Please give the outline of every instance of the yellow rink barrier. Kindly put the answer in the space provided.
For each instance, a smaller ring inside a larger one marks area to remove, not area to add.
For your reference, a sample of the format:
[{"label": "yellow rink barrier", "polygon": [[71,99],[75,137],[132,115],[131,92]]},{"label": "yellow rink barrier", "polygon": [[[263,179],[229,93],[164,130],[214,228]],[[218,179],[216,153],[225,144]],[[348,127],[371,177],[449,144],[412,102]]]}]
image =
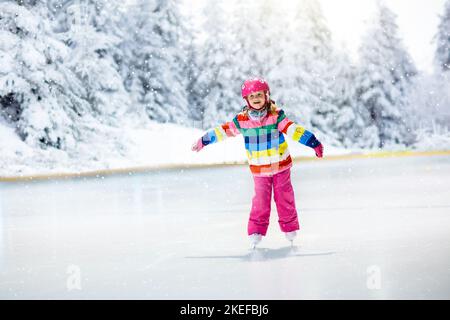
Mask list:
[{"label": "yellow rink barrier", "polygon": [[[216,164],[170,164],[147,166],[131,167],[127,168],[107,169],[86,171],[74,173],[52,173],[14,176],[0,176],[0,182],[12,182],[25,181],[42,180],[65,179],[87,177],[96,177],[101,178],[108,175],[119,174],[126,174],[131,175],[136,173],[168,169],[189,169],[215,167],[224,167],[234,165],[247,165],[247,161],[235,161],[237,162],[232,162]],[[450,150],[441,150],[439,151],[386,151],[363,153],[355,153],[340,155],[332,155],[321,158],[301,156],[302,157],[293,157],[293,162],[306,161],[322,161],[341,160],[365,158],[383,158],[400,157],[423,156],[429,156],[450,155]]]}]

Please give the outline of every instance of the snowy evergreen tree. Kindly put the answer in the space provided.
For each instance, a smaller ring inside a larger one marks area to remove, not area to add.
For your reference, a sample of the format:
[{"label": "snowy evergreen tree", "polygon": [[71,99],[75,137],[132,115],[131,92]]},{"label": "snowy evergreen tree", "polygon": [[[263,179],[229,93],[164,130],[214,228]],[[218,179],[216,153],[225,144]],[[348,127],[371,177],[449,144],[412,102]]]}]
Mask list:
[{"label": "snowy evergreen tree", "polygon": [[181,38],[181,46],[185,52],[185,61],[184,65],[185,69],[183,73],[185,76],[187,97],[188,109],[187,117],[189,121],[189,126],[197,128],[202,128],[204,109],[202,94],[199,89],[199,77],[201,73],[201,66],[199,60],[199,56],[201,52],[199,44],[199,39],[201,36],[201,30],[196,20],[197,18],[190,6],[190,2],[185,2],[179,9],[185,12],[184,17],[183,17],[185,33]]},{"label": "snowy evergreen tree", "polygon": [[282,21],[284,13],[283,10],[285,7],[283,1],[269,0],[257,1],[257,7],[248,18],[252,16],[258,20],[258,27],[255,33],[253,46],[256,56],[256,60],[260,65],[260,74],[267,78],[268,78],[273,71],[279,67],[282,62],[283,52],[287,43],[286,34],[285,30],[286,26]]},{"label": "snowy evergreen tree", "polygon": [[450,1],[446,1],[444,8],[444,12],[441,16],[437,32],[434,38],[436,49],[434,59],[434,72],[432,75],[422,74],[415,80],[414,90],[412,90],[409,96],[410,103],[414,110],[411,122],[415,129],[421,136],[430,135],[439,135],[450,129],[450,110],[448,107],[450,104],[450,9]]},{"label": "snowy evergreen tree", "polygon": [[[301,0],[292,5],[284,4],[292,13],[284,17],[281,13],[275,15],[278,19],[277,27],[272,36],[276,41],[277,51],[274,55],[276,64],[270,72],[270,79],[277,88],[276,95],[277,102],[284,107],[293,120],[301,122],[304,126],[314,127],[318,134],[325,133],[329,144],[339,144],[337,133],[329,129],[332,125],[336,118],[337,108],[333,103],[333,92],[331,88],[333,81],[333,65],[336,64],[331,41],[331,33],[327,26],[319,3],[315,0]],[[288,23],[278,18],[282,16]]]},{"label": "snowy evergreen tree", "polygon": [[357,89],[358,103],[360,108],[359,112],[365,119],[368,131],[377,132],[372,139],[366,141],[368,147],[383,147],[394,144],[411,144],[414,138],[410,129],[407,125],[411,110],[408,107],[406,98],[411,87],[411,79],[417,72],[413,63],[398,34],[398,27],[395,21],[396,15],[380,1],[378,1],[376,17],[373,24],[366,35],[360,48],[361,64],[360,73],[357,79]]},{"label": "snowy evergreen tree", "polygon": [[129,92],[133,105],[140,105],[144,110],[143,103],[143,99],[147,90],[149,80],[147,80],[149,71],[147,68],[150,57],[150,53],[152,49],[150,39],[152,39],[153,27],[153,21],[150,15],[155,8],[155,1],[147,0],[142,0],[132,3],[124,15],[130,19],[124,19],[130,23],[124,25],[125,29],[125,38],[121,44],[123,56],[123,60],[120,64],[120,69],[126,88]]},{"label": "snowy evergreen tree", "polygon": [[331,87],[333,94],[333,103],[338,109],[335,117],[335,121],[331,122],[329,129],[335,132],[341,144],[346,147],[362,146],[359,144],[365,134],[366,127],[363,119],[357,111],[357,106],[355,88],[354,84],[357,74],[357,68],[350,59],[346,50],[336,54],[336,63],[332,70],[335,77]]},{"label": "snowy evergreen tree", "polygon": [[422,136],[428,134],[439,135],[444,133],[450,129],[450,110],[448,107],[450,104],[450,82],[444,81],[445,77],[434,74],[431,75],[424,73],[414,78],[414,84],[413,89],[408,96],[409,103],[412,109],[412,117],[409,119],[411,128],[412,126],[415,132]]},{"label": "snowy evergreen tree", "polygon": [[233,55],[233,62],[235,65],[235,70],[239,70],[240,76],[240,84],[242,84],[245,79],[256,76],[264,77],[263,73],[262,62],[258,59],[257,50],[263,50],[262,44],[258,40],[260,39],[261,25],[258,2],[250,0],[251,1],[236,1],[233,5],[230,17],[230,24],[229,31],[232,37]]},{"label": "snowy evergreen tree", "polygon": [[[205,39],[201,46],[198,59],[198,64],[200,68],[197,85],[197,91],[201,100],[201,110],[204,112],[203,117],[203,128],[206,129],[229,120],[240,110],[243,104],[240,93],[241,78],[245,77],[237,68],[234,48],[235,44],[232,34],[230,32],[231,27],[230,22],[225,14],[226,10],[225,6],[223,2],[218,2],[208,1],[203,9],[206,18],[203,25],[203,29],[207,31]],[[241,52],[239,56],[244,55]]]},{"label": "snowy evergreen tree", "polygon": [[[282,13],[276,13],[276,17],[282,17],[290,22],[285,22],[279,19],[276,25],[278,27],[275,32],[276,46],[277,50],[275,67],[270,70],[268,78],[273,89],[273,96],[276,101],[287,113],[293,120],[301,123],[307,127],[311,127],[311,103],[314,99],[312,93],[306,85],[310,80],[310,76],[303,65],[311,62],[302,49],[304,45],[304,37],[306,30],[302,24],[299,16],[302,11],[300,3],[296,3],[294,7],[293,14],[283,17]],[[284,3],[284,9],[280,5],[280,10],[286,10],[288,4]]]},{"label": "snowy evergreen tree", "polygon": [[303,70],[302,74],[305,79],[299,79],[299,85],[303,86],[309,101],[305,101],[309,106],[311,113],[311,125],[315,128],[326,134],[329,143],[337,145],[338,138],[336,133],[333,129],[333,124],[336,120],[337,108],[333,103],[334,99],[331,87],[334,81],[333,65],[337,62],[332,44],[332,39],[331,32],[328,27],[319,2],[316,0],[304,0],[298,2],[296,13],[296,22],[299,26],[298,27],[302,32],[298,34],[301,53],[300,60],[300,65]]},{"label": "snowy evergreen tree", "polygon": [[51,29],[48,18],[49,14],[47,7],[36,1],[9,1],[0,3],[0,109],[3,116],[10,122],[14,124],[20,137],[31,145],[42,147],[50,146],[60,149],[73,147],[80,134],[77,122],[84,112],[89,109],[89,104],[84,99],[86,92],[82,84],[64,63],[69,53],[68,48],[58,41],[52,38]]},{"label": "snowy evergreen tree", "polygon": [[447,0],[445,4],[444,13],[441,17],[440,23],[438,27],[438,31],[435,39],[437,45],[435,55],[435,59],[436,63],[440,70],[444,72],[450,71],[450,0]]},{"label": "snowy evergreen tree", "polygon": [[201,70],[199,65],[197,45],[194,43],[194,39],[192,37],[188,43],[186,47],[186,68],[185,73],[187,78],[186,89],[187,93],[188,113],[187,115],[189,120],[193,127],[202,128],[203,119],[204,111],[204,103],[201,92],[198,90],[199,84],[198,82]]},{"label": "snowy evergreen tree", "polygon": [[[437,126],[441,125],[449,130],[450,126],[450,111],[449,107],[450,103],[450,1],[447,0],[444,9],[444,13],[441,17],[440,23],[438,27],[438,31],[435,37],[436,44],[435,61],[435,79],[431,80],[431,82],[435,86],[423,94],[430,96],[429,101],[433,101],[433,105],[432,108],[434,117],[432,120],[432,126],[434,133]],[[427,103],[429,106],[430,102]],[[425,118],[430,118],[429,116]]]},{"label": "snowy evergreen tree", "polygon": [[306,117],[299,116],[297,110],[305,110],[298,106],[302,103],[298,98],[301,94],[297,79],[299,69],[295,58],[299,48],[294,41],[296,31],[291,26],[289,15],[285,14],[289,1],[282,1],[266,0],[264,1],[255,1],[237,2],[233,9],[232,32],[234,36],[234,64],[239,76],[238,80],[241,84],[246,78],[257,76],[265,78],[269,83],[272,89],[271,96],[280,106],[284,107],[293,119],[302,119],[303,123],[307,121]]},{"label": "snowy evergreen tree", "polygon": [[119,68],[114,57],[118,50],[121,40],[121,32],[112,17],[117,17],[120,13],[116,5],[105,0],[67,1],[59,14],[64,18],[59,19],[62,32],[58,33],[58,37],[72,50],[65,64],[77,75],[86,91],[86,100],[90,103],[92,115],[104,123],[110,125],[119,125],[120,121],[127,113],[129,106],[128,95],[124,87],[122,78],[119,72]]},{"label": "snowy evergreen tree", "polygon": [[135,28],[134,35],[134,47],[131,51],[133,55],[128,63],[132,65],[134,75],[131,86],[131,93],[138,102],[143,105],[150,119],[161,122],[173,122],[181,124],[188,123],[186,77],[183,73],[186,69],[185,64],[186,60],[185,53],[180,46],[180,37],[183,30],[180,26],[182,24],[177,2],[166,0],[137,0],[136,4],[130,9]]},{"label": "snowy evergreen tree", "polygon": [[185,126],[192,126],[193,122],[192,113],[194,108],[190,105],[190,101],[192,98],[191,93],[195,77],[198,73],[196,61],[196,56],[197,52],[194,47],[194,43],[197,33],[194,28],[192,18],[186,11],[181,0],[177,4],[177,10],[179,13],[179,19],[177,31],[178,35],[177,55],[176,62],[179,67],[175,74],[180,84],[180,89],[184,95],[182,101],[185,104],[180,107],[181,111],[180,117],[174,121]]},{"label": "snowy evergreen tree", "polygon": [[296,79],[298,72],[295,59],[299,49],[293,39],[294,30],[290,29],[291,24],[284,21],[291,18],[284,13],[288,10],[287,1],[279,1],[269,0],[261,3],[261,9],[259,13],[261,24],[260,42],[263,46],[262,51],[258,54],[262,63],[262,71],[272,89],[271,98],[275,100],[278,105],[286,110],[290,116],[295,118],[295,114],[290,111],[298,107],[298,101],[296,100],[300,91]]}]

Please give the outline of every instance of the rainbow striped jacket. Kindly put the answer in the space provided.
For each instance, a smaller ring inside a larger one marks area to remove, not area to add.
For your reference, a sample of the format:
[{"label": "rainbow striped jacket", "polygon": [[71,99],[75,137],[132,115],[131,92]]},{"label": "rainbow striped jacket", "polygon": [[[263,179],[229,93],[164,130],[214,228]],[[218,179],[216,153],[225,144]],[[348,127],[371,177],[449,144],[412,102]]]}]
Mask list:
[{"label": "rainbow striped jacket", "polygon": [[244,138],[248,161],[252,174],[258,176],[271,176],[292,167],[292,160],[289,153],[288,146],[283,134],[285,134],[294,140],[312,148],[316,147],[320,143],[312,133],[301,126],[293,122],[285,115],[284,111],[275,105],[272,105],[276,108],[274,113],[269,112],[264,118],[257,120],[252,119],[243,111],[237,114],[232,120],[214,128],[205,133],[202,138],[202,143],[204,146],[222,141],[229,137],[233,137],[242,134]]}]

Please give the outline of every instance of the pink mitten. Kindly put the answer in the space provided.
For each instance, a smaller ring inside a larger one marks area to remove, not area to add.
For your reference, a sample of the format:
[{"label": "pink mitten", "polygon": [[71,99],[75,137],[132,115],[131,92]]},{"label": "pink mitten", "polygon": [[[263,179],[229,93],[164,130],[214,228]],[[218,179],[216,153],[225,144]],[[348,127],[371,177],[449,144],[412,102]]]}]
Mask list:
[{"label": "pink mitten", "polygon": [[320,144],[314,148],[315,152],[317,157],[322,158],[323,156],[323,146],[324,145]]},{"label": "pink mitten", "polygon": [[192,145],[192,151],[196,151],[198,152],[204,147],[202,141],[201,137],[199,140]]}]

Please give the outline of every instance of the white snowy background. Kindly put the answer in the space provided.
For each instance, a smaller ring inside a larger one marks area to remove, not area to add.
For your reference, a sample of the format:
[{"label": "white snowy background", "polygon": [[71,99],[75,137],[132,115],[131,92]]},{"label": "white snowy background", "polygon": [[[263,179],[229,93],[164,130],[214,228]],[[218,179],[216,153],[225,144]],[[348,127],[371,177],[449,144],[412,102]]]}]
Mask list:
[{"label": "white snowy background", "polygon": [[227,152],[222,145],[207,155],[192,155],[189,146],[207,130],[233,118],[243,105],[239,88],[244,79],[254,75],[265,77],[271,85],[273,98],[293,120],[314,132],[326,147],[326,154],[380,150],[449,149],[450,100],[449,55],[450,3],[442,0],[429,1],[425,7],[421,1],[344,1],[310,0],[288,1],[199,1],[135,0],[125,1],[83,0],[2,0],[0,7],[0,177],[52,172],[80,172],[85,170],[146,166],[164,163],[220,163],[226,160],[245,160],[241,141],[234,142],[233,152]]},{"label": "white snowy background", "polygon": [[[382,0],[302,0],[196,1],[140,0],[119,1],[91,0],[0,0],[0,215],[0,298],[116,298],[247,299],[450,298],[450,130],[450,0]],[[293,249],[278,228],[274,202],[269,232],[258,250],[250,252],[245,230],[254,189],[241,136],[193,153],[190,146],[209,129],[231,119],[244,105],[239,93],[242,82],[250,76],[263,76],[270,83],[272,96],[290,118],[314,133],[325,146],[325,160],[304,162],[305,157],[315,158],[313,150],[288,140],[289,148],[295,159],[292,177],[302,229]],[[77,173],[124,168],[123,174],[60,180],[5,182],[17,178],[48,174]],[[334,155],[395,152],[401,156],[406,151],[431,151],[416,157],[348,158],[326,161]]]}]

